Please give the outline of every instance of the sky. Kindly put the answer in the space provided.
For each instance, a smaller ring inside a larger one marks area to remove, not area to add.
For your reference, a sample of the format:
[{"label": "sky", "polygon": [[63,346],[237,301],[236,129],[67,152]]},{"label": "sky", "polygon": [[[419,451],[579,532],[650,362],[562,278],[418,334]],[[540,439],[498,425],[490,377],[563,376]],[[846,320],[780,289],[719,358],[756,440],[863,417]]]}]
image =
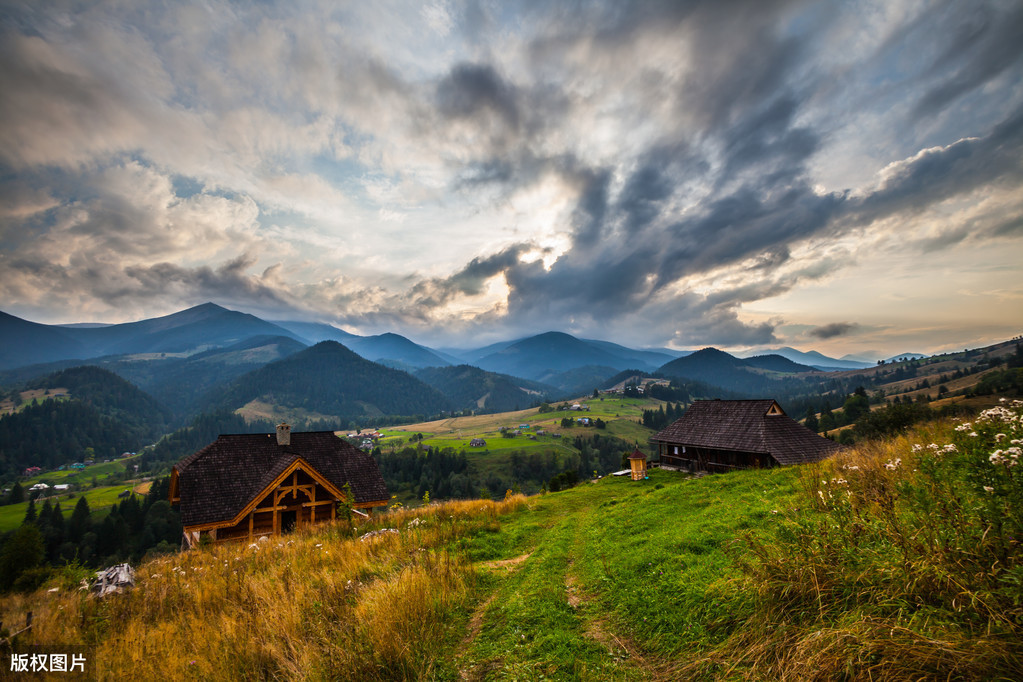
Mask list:
[{"label": "sky", "polygon": [[0,310],[40,323],[121,322],[163,315],[208,301],[270,319],[324,321],[361,335],[393,331],[431,346],[472,347],[552,330],[639,347],[750,349],[787,346],[873,358],[976,347],[1018,336],[1023,325],[1023,1],[706,2],[386,2],[170,2],[122,1],[0,2]]}]

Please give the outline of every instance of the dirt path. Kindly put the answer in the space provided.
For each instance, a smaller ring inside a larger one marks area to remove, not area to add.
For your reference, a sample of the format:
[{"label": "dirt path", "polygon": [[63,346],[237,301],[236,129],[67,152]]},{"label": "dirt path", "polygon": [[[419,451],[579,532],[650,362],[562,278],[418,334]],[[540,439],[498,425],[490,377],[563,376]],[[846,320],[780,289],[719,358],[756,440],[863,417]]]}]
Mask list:
[{"label": "dirt path", "polygon": [[601,615],[603,611],[592,595],[587,593],[583,587],[575,568],[575,558],[581,555],[585,548],[584,541],[581,534],[577,534],[571,550],[570,558],[565,574],[565,588],[568,604],[578,612],[580,619],[584,624],[584,636],[604,647],[610,656],[635,666],[648,678],[659,682],[678,679],[676,674],[676,665],[666,661],[654,661],[653,657],[644,656],[636,643],[627,637],[616,635],[605,617]]},{"label": "dirt path", "polygon": [[[462,650],[467,649],[475,639],[481,630],[486,612],[497,597],[498,592],[496,591],[475,609],[469,622],[466,635],[462,642]],[[509,559],[484,562],[480,564],[483,568],[492,569],[503,569],[507,574],[518,570],[527,559],[531,556],[532,552]],[[475,679],[472,673],[465,667],[459,670],[459,679],[466,681]]]},{"label": "dirt path", "polygon": [[644,658],[635,644],[626,639],[621,638],[611,632],[605,619],[593,616],[587,617],[587,607],[592,600],[581,588],[576,577],[571,571],[571,565],[565,576],[565,586],[569,605],[576,610],[582,609],[582,619],[585,624],[584,636],[596,642],[604,647],[612,657],[630,661],[637,666],[652,679],[658,680],[671,678],[666,677]]}]

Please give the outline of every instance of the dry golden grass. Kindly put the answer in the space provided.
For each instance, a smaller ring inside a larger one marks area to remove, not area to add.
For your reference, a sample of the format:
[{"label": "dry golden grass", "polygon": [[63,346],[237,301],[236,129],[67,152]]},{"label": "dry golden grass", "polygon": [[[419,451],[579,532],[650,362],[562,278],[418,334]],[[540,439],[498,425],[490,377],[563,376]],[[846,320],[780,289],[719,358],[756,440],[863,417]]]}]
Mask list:
[{"label": "dry golden grass", "polygon": [[29,609],[35,612],[34,630],[20,638],[23,644],[94,645],[97,678],[158,680],[323,679],[422,679],[434,676],[445,652],[459,641],[473,605],[474,567],[443,549],[448,542],[496,523],[497,516],[526,504],[520,494],[498,502],[483,500],[453,502],[384,514],[364,529],[383,525],[399,530],[360,541],[341,523],[258,543],[220,545],[145,562],[137,570],[137,588],[126,594],[98,600],[74,589],[5,598],[1,612],[9,624]]}]

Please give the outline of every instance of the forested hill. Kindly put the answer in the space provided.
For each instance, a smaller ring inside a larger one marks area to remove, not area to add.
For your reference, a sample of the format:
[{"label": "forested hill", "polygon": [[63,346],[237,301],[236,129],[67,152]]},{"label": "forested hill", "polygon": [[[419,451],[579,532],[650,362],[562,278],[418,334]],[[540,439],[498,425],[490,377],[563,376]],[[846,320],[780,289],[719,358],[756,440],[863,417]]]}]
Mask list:
[{"label": "forested hill", "polygon": [[776,393],[781,388],[778,381],[779,376],[772,377],[761,374],[763,369],[790,374],[802,371],[812,371],[811,367],[803,367],[777,356],[764,356],[747,360],[740,359],[714,348],[705,348],[693,354],[673,360],[659,368],[658,373],[673,378],[693,380],[732,391],[738,391],[748,394],[766,393],[771,394]]},{"label": "forested hill", "polygon": [[131,383],[114,373],[96,366],[80,366],[59,371],[29,383],[28,388],[66,388],[72,399],[87,402],[102,413],[119,421],[130,431],[139,433],[150,442],[165,431],[170,412],[154,398]]},{"label": "forested hill", "polygon": [[275,406],[302,410],[347,419],[383,415],[433,415],[451,409],[451,403],[444,395],[409,374],[364,359],[337,342],[324,341],[316,345],[244,375],[235,381],[212,401],[214,407],[237,409],[255,400],[260,400]]},{"label": "forested hill", "polygon": [[490,372],[464,364],[452,367],[434,367],[422,369],[415,372],[416,377],[438,390],[450,399],[456,409],[469,409],[480,412],[497,412],[512,411],[527,408],[548,394],[555,391],[554,387],[501,374]]},{"label": "forested hill", "polygon": [[86,448],[93,448],[96,458],[112,458],[124,451],[135,451],[156,439],[166,427],[166,411],[151,397],[114,374],[100,368],[87,366],[57,372],[32,383],[28,388],[63,388],[68,390],[68,398],[45,400],[37,404],[26,405],[20,411],[0,418],[0,476],[16,476],[29,466],[52,468],[86,458]]}]

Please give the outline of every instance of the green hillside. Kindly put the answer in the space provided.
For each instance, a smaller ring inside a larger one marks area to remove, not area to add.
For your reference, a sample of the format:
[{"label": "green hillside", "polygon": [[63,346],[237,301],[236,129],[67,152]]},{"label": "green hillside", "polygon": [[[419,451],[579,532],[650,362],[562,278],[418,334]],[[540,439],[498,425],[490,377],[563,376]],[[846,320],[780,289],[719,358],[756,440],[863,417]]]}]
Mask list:
[{"label": "green hillside", "polygon": [[[600,397],[596,399],[579,399],[586,410],[572,410],[569,402],[504,413],[459,417],[383,429],[374,451],[392,494],[405,503],[416,502],[429,490],[432,499],[473,497],[485,490],[489,495],[500,496],[509,488],[532,494],[546,488],[553,477],[570,471],[580,478],[609,473],[623,468],[623,457],[638,447],[648,451],[647,440],[655,431],[642,425],[643,411],[660,406],[660,401],[648,398]],[[357,435],[352,441],[359,447],[362,442]],[[589,425],[580,424],[579,419],[588,419]],[[472,445],[475,440],[483,440],[483,445]]]},{"label": "green hillside", "polygon": [[86,448],[92,448],[93,457],[104,459],[115,457],[126,451],[136,451],[154,440],[163,432],[168,414],[154,399],[111,372],[95,367],[86,366],[63,370],[31,383],[29,387],[40,389],[61,389],[62,399],[47,399],[24,407],[15,413],[0,417],[0,477],[10,479],[20,475],[25,468],[32,466],[48,469],[88,458]]},{"label": "green hillside", "polygon": [[98,601],[78,591],[73,571],[59,575],[34,594],[3,601],[0,620],[14,624],[30,609],[38,618],[21,645],[92,644],[95,676],[144,679],[587,680],[770,679],[794,680],[1019,679],[1023,674],[1023,612],[1020,607],[1023,480],[1016,474],[1023,403],[1005,403],[966,422],[944,421],[890,441],[870,443],[822,465],[695,477],[654,469],[647,480],[609,477],[543,496],[458,501],[390,511],[352,529],[346,522],[251,546],[226,544],[149,561],[138,570],[136,589],[118,599]]},{"label": "green hillside", "polygon": [[444,394],[457,409],[484,412],[502,412],[522,409],[536,403],[537,399],[555,391],[554,387],[487,371],[465,364],[451,367],[430,367],[416,371],[415,376]]},{"label": "green hillside", "polygon": [[283,408],[296,408],[345,420],[370,416],[393,415],[431,415],[450,409],[450,403],[442,394],[410,375],[366,360],[335,341],[323,341],[314,346],[262,367],[239,378],[211,400],[216,406],[237,409],[253,401],[262,401]]}]

